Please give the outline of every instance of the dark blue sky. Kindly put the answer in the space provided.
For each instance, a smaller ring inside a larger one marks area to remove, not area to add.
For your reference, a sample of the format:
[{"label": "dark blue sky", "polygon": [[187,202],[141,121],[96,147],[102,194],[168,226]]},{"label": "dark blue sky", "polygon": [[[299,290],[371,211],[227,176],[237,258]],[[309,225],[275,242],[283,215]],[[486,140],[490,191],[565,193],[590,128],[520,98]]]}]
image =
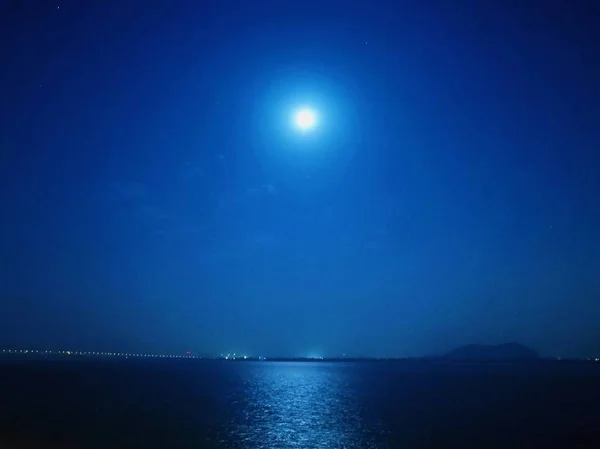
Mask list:
[{"label": "dark blue sky", "polygon": [[[523,342],[547,355],[600,356],[600,8],[595,1],[376,2],[180,1],[51,2],[15,0],[0,3],[0,232],[0,343],[10,345],[72,349],[225,352],[277,355],[416,355],[437,353],[465,343]],[[319,125],[312,133],[299,133],[288,122],[292,110],[306,103],[319,111]]]}]

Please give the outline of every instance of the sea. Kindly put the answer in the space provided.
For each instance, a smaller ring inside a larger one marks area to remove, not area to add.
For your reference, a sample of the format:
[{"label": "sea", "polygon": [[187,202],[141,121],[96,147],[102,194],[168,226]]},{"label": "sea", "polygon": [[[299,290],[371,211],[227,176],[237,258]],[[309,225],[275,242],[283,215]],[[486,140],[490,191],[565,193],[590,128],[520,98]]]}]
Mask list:
[{"label": "sea", "polygon": [[145,448],[149,449],[202,448],[492,448],[600,448],[600,364],[567,362],[505,363],[459,363],[420,361],[308,362],[176,361],[21,361],[0,362],[0,448]]}]

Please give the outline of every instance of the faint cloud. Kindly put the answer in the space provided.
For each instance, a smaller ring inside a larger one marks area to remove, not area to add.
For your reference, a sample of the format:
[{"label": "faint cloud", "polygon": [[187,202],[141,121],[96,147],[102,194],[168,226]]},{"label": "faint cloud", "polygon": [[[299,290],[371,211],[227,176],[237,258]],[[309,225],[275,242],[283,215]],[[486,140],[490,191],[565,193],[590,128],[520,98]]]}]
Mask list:
[{"label": "faint cloud", "polygon": [[163,228],[159,228],[154,231],[154,234],[162,236],[175,235],[187,236],[194,235],[204,235],[208,228],[205,226],[199,225],[174,224]]},{"label": "faint cloud", "polygon": [[179,176],[182,183],[187,185],[196,182],[205,178],[206,174],[205,170],[200,163],[189,161],[184,164],[183,170],[182,168]]},{"label": "faint cloud", "polygon": [[364,248],[371,251],[376,251],[382,248],[382,247],[381,243],[377,241],[372,240],[366,242]]},{"label": "faint cloud", "polygon": [[276,239],[272,234],[264,233],[259,233],[261,234],[256,234],[254,235],[252,240],[254,244],[261,245],[271,245],[275,243],[276,243]]},{"label": "faint cloud", "polygon": [[158,205],[150,190],[142,183],[135,181],[118,181],[109,185],[105,198],[109,203],[113,203],[121,213],[128,217],[134,217],[154,227],[165,228],[170,220],[170,213]]},{"label": "faint cloud", "polygon": [[[139,226],[141,231],[148,232],[156,236],[179,236],[204,235],[208,233],[210,227],[187,209],[190,204],[186,202],[185,197],[178,196],[174,202],[172,197],[163,197],[142,183],[135,181],[117,181],[109,184],[102,195],[104,201],[115,211],[115,216],[128,226]],[[219,200],[216,206],[220,209],[224,209],[226,205],[223,200]],[[190,166],[193,172],[197,170]]]},{"label": "faint cloud", "polygon": [[146,197],[148,192],[144,185],[138,182],[132,181],[126,182],[116,182],[112,183],[108,190],[108,195],[110,199],[121,201],[136,201]]},{"label": "faint cloud", "polygon": [[261,186],[257,187],[252,187],[247,189],[247,194],[251,196],[275,195],[276,195],[276,189],[274,185],[270,184],[262,184]]},{"label": "faint cloud", "polygon": [[154,205],[155,204],[146,203],[144,204],[139,204],[137,209],[140,215],[145,218],[150,220],[157,221],[166,221],[170,219],[170,214],[166,211]]},{"label": "faint cloud", "polygon": [[381,237],[385,237],[389,235],[387,227],[383,226],[385,227],[381,227],[376,230],[376,235]]},{"label": "faint cloud", "polygon": [[199,225],[183,224],[173,226],[172,231],[178,234],[202,234],[206,232],[208,226]]}]

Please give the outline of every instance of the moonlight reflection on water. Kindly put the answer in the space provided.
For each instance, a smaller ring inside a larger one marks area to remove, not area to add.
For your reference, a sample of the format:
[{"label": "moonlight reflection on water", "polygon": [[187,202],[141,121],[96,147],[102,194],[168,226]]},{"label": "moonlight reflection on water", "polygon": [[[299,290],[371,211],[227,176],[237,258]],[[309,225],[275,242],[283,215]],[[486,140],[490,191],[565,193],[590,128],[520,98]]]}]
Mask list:
[{"label": "moonlight reflection on water", "polygon": [[361,415],[360,395],[356,394],[356,385],[351,384],[351,372],[342,364],[314,363],[290,363],[256,365],[245,383],[245,392],[244,403],[235,425],[235,439],[242,445],[255,448],[291,447],[304,448],[336,448],[355,447],[367,448],[383,447],[377,441],[382,433],[377,424],[364,422],[365,417]]}]

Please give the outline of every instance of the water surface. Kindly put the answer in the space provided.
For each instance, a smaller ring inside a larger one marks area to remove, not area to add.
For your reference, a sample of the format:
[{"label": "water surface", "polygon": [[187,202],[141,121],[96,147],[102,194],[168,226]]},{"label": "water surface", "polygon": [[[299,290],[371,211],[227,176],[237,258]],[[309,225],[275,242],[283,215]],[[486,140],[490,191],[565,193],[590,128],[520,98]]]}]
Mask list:
[{"label": "water surface", "polygon": [[101,448],[449,448],[484,447],[489,448],[600,447],[600,365],[543,363],[531,365],[455,365],[421,362],[383,362],[339,363],[190,361],[185,363],[73,362],[5,362],[0,368],[0,443],[34,444],[38,447]]}]

